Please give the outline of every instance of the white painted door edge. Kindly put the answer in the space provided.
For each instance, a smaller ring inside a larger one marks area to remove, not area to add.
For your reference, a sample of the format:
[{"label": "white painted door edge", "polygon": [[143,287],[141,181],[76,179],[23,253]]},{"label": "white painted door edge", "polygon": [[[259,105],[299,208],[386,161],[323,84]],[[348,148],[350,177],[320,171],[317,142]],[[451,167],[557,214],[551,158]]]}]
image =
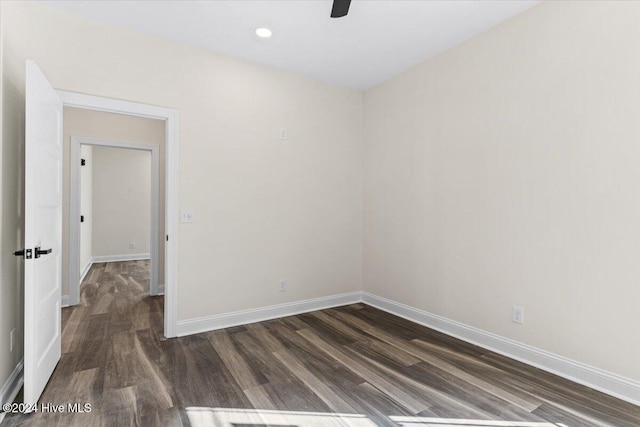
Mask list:
[{"label": "white painted door edge", "polygon": [[61,356],[61,289],[62,285],[60,272],[62,260],[62,175],[63,153],[62,141],[63,131],[63,103],[35,61],[26,60],[25,89],[24,206],[23,212],[24,226],[23,286],[24,298],[24,382],[23,401],[27,404],[35,404],[39,399]]},{"label": "white painted door edge", "polygon": [[178,258],[178,220],[179,216],[178,197],[179,143],[179,114],[177,110],[168,108],[90,95],[73,92],[58,90],[58,94],[65,106],[165,120],[165,128],[166,159],[165,168],[165,232],[167,240],[165,244],[165,290],[164,313],[164,332],[166,337],[175,337],[177,328]]}]

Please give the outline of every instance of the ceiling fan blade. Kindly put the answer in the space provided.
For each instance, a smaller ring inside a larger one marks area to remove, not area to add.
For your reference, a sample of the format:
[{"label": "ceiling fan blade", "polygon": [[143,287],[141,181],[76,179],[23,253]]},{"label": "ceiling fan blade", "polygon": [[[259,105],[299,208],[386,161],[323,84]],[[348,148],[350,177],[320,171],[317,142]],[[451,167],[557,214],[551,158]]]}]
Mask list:
[{"label": "ceiling fan blade", "polygon": [[347,15],[351,1],[352,0],[334,0],[331,15],[332,18],[337,18],[342,17]]}]

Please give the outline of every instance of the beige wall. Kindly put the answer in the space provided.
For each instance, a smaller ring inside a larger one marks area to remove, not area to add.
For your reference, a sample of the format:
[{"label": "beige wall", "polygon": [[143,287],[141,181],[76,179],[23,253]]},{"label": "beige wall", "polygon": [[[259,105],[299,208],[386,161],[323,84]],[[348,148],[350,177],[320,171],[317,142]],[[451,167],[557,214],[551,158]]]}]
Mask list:
[{"label": "beige wall", "polygon": [[[70,191],[69,176],[70,141],[72,136],[80,136],[142,144],[155,144],[159,146],[159,161],[160,165],[159,178],[160,182],[159,189],[160,196],[159,203],[159,220],[158,241],[160,246],[159,251],[159,284],[164,284],[164,245],[165,241],[164,220],[164,187],[165,177],[164,173],[165,149],[165,125],[164,121],[76,108],[64,107],[64,119],[63,136],[64,140],[63,153],[63,236],[62,247],[65,261],[69,256],[69,195]],[[63,295],[67,295],[69,282],[68,271],[68,262],[63,262],[62,271]],[[115,255],[107,253],[102,253],[103,244],[99,242],[98,247],[95,246],[96,232],[94,226],[94,249],[99,249],[101,253],[93,253],[93,255]],[[136,250],[129,251],[127,240],[126,253],[141,253]],[[85,266],[81,262],[80,269]],[[99,236],[98,241],[102,242]]]},{"label": "beige wall", "polygon": [[[9,107],[16,123],[23,119],[23,110],[8,102],[24,98],[24,62],[28,57],[36,61],[55,88],[175,108],[180,112],[180,205],[195,211],[195,222],[179,226],[178,319],[185,319],[359,290],[362,284],[362,93],[313,80],[87,20],[32,2],[1,2],[4,45],[12,53],[4,68],[13,86],[13,98],[3,95],[3,107]],[[3,141],[3,150],[9,150],[14,170],[2,185],[12,211],[9,246],[14,246],[21,219],[16,215],[21,199],[18,167],[23,138],[20,125],[12,125],[2,132],[14,132],[11,141]],[[8,276],[18,292],[17,261]],[[278,279],[287,279],[288,292],[278,292]],[[282,126],[289,130],[289,140],[278,139]],[[6,315],[19,320],[14,304],[8,304],[11,308]],[[16,366],[12,363],[3,356],[2,366]],[[5,369],[0,381],[6,380]]]},{"label": "beige wall", "polygon": [[[93,256],[106,256],[150,253],[151,172],[151,151],[95,146],[94,152],[93,211],[94,215],[93,240]],[[135,248],[129,248],[130,242],[135,242]],[[161,244],[165,239],[160,239]]]},{"label": "beige wall", "polygon": [[[93,154],[93,146],[89,145],[81,145],[81,159],[85,159],[86,163],[80,170],[80,213],[84,218],[84,222],[80,223],[80,246],[79,250],[80,256],[80,273],[82,273],[90,264],[93,253],[93,190],[93,171],[94,167]],[[69,236],[68,228],[62,236]],[[68,258],[62,262],[68,264]],[[68,290],[65,294],[68,294]]]},{"label": "beige wall", "polygon": [[[365,104],[364,290],[512,339],[640,381],[640,343],[638,336],[640,305],[640,2],[547,2],[365,93]],[[525,307],[525,324],[520,326],[510,321],[512,304]]]},{"label": "beige wall", "polygon": [[[4,12],[5,6],[0,0],[0,64],[1,75],[0,89],[2,102],[0,108],[0,198],[2,205],[0,212],[0,385],[1,388],[22,358],[23,336],[23,290],[22,261],[11,254],[23,247],[24,237],[23,229],[24,183],[24,91],[19,82],[5,70],[16,64],[16,56],[14,51],[4,43],[8,18]],[[16,345],[11,353],[9,349],[9,337],[11,329],[16,329]]]}]

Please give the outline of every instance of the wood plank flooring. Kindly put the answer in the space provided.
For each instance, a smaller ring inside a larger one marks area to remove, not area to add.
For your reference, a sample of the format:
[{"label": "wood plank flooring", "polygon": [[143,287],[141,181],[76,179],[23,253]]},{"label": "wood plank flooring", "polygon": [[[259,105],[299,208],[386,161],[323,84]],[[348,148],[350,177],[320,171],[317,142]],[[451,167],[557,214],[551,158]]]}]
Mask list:
[{"label": "wood plank flooring", "polygon": [[63,355],[40,401],[54,404],[91,403],[91,413],[42,413],[6,416],[2,426],[348,426],[478,426],[567,427],[640,426],[640,408],[362,304],[348,306],[168,340],[163,338],[163,298],[148,296],[149,266],[147,261],[95,264],[82,285],[80,306],[63,309]]}]

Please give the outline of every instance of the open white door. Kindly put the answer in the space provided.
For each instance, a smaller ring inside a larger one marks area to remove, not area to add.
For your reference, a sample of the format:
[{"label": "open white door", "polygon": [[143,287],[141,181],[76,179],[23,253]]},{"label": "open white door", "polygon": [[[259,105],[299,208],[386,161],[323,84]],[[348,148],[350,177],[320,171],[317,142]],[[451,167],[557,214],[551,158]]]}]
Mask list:
[{"label": "open white door", "polygon": [[37,402],[61,356],[61,260],[62,206],[62,129],[63,109],[62,102],[35,62],[27,61],[26,72],[25,195],[25,249],[24,272],[25,287],[24,386],[24,402],[31,405]]}]

